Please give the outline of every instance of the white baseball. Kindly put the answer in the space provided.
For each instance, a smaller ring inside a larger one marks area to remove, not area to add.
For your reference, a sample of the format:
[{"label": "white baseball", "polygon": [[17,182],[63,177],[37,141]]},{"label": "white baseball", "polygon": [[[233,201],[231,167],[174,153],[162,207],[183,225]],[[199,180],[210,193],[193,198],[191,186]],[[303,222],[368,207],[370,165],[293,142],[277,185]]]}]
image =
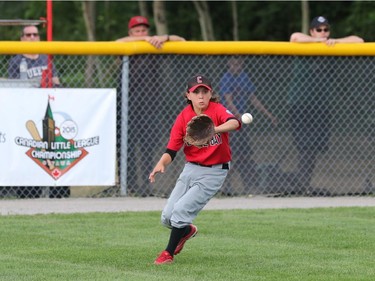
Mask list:
[{"label": "white baseball", "polygon": [[249,113],[244,113],[241,117],[242,122],[245,124],[250,124],[253,120],[253,116]]}]

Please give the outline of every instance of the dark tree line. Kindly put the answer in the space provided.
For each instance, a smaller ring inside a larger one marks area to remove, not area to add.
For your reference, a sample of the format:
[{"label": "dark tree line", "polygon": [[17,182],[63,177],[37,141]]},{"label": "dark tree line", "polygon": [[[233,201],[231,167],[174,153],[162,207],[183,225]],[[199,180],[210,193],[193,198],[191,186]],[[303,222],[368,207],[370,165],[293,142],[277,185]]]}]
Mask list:
[{"label": "dark tree line", "polygon": [[[290,34],[296,31],[302,31],[302,16],[301,9],[302,1],[205,1],[212,21],[213,37],[218,41],[230,41],[237,37],[241,41],[288,41]],[[375,2],[371,1],[308,1],[310,18],[320,15],[326,16],[333,26],[332,31],[333,37],[340,37],[352,34],[361,36],[368,42],[375,41],[373,29],[375,25]],[[100,41],[111,41],[127,35],[127,23],[130,17],[145,12],[153,25],[152,30],[156,34],[153,5],[153,1],[107,1],[95,1],[94,17],[95,21],[95,40]],[[53,1],[53,37],[55,41],[85,41],[89,38],[85,24],[82,1]],[[170,34],[178,34],[189,40],[203,40],[202,29],[199,21],[199,17],[195,1],[165,1],[164,5],[167,29]],[[38,19],[46,16],[46,1],[0,1],[1,19]],[[18,40],[20,27],[10,26],[1,26],[0,40]],[[233,22],[233,2],[236,4],[237,20]]]}]

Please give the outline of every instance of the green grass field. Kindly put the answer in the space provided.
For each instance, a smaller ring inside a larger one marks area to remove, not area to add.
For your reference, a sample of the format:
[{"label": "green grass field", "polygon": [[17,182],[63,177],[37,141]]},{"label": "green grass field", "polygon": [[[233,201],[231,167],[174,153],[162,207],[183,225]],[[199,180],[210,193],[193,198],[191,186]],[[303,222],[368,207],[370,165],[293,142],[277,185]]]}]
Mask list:
[{"label": "green grass field", "polygon": [[170,232],[159,224],[160,212],[97,213],[66,215],[0,216],[0,281],[13,280],[148,280],[178,281],[203,280],[226,281],[235,280],[351,280],[374,280],[375,272],[375,208],[359,208],[339,208],[256,210],[202,211],[194,222],[199,228],[198,236],[187,242],[181,254],[177,255],[173,264],[155,266],[153,262],[159,252],[165,248]]}]

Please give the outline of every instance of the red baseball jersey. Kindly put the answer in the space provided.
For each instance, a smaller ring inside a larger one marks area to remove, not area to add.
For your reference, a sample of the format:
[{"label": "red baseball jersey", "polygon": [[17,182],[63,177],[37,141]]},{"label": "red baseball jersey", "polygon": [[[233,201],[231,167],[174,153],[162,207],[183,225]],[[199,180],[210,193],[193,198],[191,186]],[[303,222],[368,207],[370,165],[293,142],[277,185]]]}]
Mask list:
[{"label": "red baseball jersey", "polygon": [[[194,111],[192,106],[188,105],[177,117],[171,130],[170,139],[166,148],[176,151],[180,150],[183,145],[186,161],[191,162],[195,162],[204,165],[214,165],[224,163],[231,161],[231,152],[229,144],[229,133],[217,133],[206,146],[200,148],[190,145],[185,144],[183,139],[186,134],[186,130],[187,124],[193,117],[197,115]],[[224,123],[230,119],[236,119],[239,123],[237,130],[241,128],[241,122],[228,110],[221,104],[214,102],[210,102],[208,107],[204,113],[210,117],[216,126],[218,126]]]}]

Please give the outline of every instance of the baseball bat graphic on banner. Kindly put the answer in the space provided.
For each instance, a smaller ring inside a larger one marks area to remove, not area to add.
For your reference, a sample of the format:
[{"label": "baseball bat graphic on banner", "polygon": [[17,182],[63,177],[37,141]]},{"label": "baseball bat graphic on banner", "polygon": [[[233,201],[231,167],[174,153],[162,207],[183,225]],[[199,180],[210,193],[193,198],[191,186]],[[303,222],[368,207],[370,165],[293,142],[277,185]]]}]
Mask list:
[{"label": "baseball bat graphic on banner", "polygon": [[[31,120],[28,120],[26,123],[26,127],[32,137],[35,141],[42,141],[42,139],[37,128],[35,122]],[[47,164],[50,170],[52,170],[55,168],[53,163],[52,163],[50,159],[47,159]],[[42,151],[45,151],[45,149],[42,149]]]}]

